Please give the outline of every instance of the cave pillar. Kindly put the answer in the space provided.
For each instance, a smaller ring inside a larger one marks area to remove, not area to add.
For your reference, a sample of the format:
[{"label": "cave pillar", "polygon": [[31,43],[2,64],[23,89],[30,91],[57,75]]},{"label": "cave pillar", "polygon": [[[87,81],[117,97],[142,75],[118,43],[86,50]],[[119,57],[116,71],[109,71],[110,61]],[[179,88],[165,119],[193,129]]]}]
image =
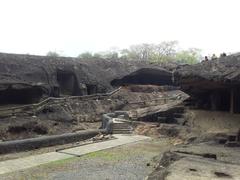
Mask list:
[{"label": "cave pillar", "polygon": [[230,113],[233,114],[234,112],[234,89],[231,89],[230,92]]}]

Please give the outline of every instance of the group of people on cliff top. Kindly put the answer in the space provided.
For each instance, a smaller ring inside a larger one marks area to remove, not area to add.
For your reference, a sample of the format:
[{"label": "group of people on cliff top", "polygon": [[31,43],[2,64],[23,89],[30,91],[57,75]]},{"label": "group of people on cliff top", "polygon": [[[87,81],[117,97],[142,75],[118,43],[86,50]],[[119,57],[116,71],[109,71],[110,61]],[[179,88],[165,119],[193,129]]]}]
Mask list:
[{"label": "group of people on cliff top", "polygon": [[[211,60],[215,60],[219,58],[214,54],[213,54],[211,58]],[[226,53],[222,53],[221,55],[220,53],[220,59],[222,57],[226,57],[227,56]],[[205,56],[204,60],[202,62],[206,61],[210,61],[209,60],[208,56]]]}]

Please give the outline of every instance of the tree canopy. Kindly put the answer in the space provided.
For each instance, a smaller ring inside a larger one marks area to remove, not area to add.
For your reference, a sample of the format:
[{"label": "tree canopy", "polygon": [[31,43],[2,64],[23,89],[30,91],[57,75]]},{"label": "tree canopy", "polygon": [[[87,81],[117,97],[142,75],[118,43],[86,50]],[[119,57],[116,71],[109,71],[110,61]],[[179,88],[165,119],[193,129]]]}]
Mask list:
[{"label": "tree canopy", "polygon": [[177,41],[165,41],[158,44],[148,44],[146,43],[133,45],[128,48],[124,49],[112,48],[111,50],[102,52],[91,53],[89,52],[85,52],[79,55],[78,57],[86,59],[97,58],[110,59],[131,60],[147,61],[154,62],[171,62],[184,63],[191,64],[198,63],[202,57],[201,55],[201,51],[200,49],[192,48],[185,50],[180,50],[179,46]]},{"label": "tree canopy", "polygon": [[85,59],[93,58],[93,57],[92,53],[88,52],[83,52],[85,53],[82,53],[77,57]]},{"label": "tree canopy", "polygon": [[46,55],[48,56],[55,57],[59,57],[60,56],[57,52],[53,51],[49,51]]}]

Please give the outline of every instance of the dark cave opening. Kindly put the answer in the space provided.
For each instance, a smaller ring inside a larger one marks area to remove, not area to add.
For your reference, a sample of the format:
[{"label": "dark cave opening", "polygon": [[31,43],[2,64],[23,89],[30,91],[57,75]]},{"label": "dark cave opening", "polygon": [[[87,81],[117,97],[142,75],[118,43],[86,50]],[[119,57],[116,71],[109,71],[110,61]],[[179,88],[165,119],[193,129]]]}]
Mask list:
[{"label": "dark cave opening", "polygon": [[215,95],[215,98],[210,98],[211,102],[211,108],[212,110],[225,111],[229,111],[230,109],[230,99],[231,95],[229,90],[221,90],[217,92],[213,92],[211,97],[214,97]]},{"label": "dark cave opening", "polygon": [[97,92],[97,86],[93,84],[86,84],[87,90],[87,94],[89,95],[98,93]]},{"label": "dark cave opening", "polygon": [[239,95],[240,88],[234,88],[232,91],[233,94],[231,95],[233,96],[232,99],[233,99],[232,106],[233,106],[232,113],[240,113],[240,93]]},{"label": "dark cave opening", "polygon": [[180,124],[183,119],[184,113],[184,107],[174,107],[166,111],[155,113],[151,114],[144,117],[139,118],[138,121],[149,122],[154,122],[170,124]]},{"label": "dark cave opening", "polygon": [[187,100],[188,104],[190,102],[192,103],[188,105],[193,108],[200,109],[216,111],[229,111],[230,109],[230,92],[226,90],[217,90],[215,91],[208,91],[196,94],[191,95],[191,98]]},{"label": "dark cave opening", "polygon": [[76,78],[74,74],[75,73],[64,71],[62,71],[58,70],[57,73],[57,79],[59,86],[59,91],[60,95],[77,95],[78,87]]},{"label": "dark cave opening", "polygon": [[196,93],[192,94],[190,99],[187,101],[191,101],[191,103],[189,106],[194,108],[207,110],[216,111],[222,111],[234,113],[240,113],[240,96],[238,92],[239,92],[239,89],[234,89],[228,88],[230,89],[216,89],[207,91],[200,93]]},{"label": "dark cave opening", "polygon": [[8,104],[29,104],[36,103],[40,101],[43,95],[43,91],[41,88],[37,87],[28,87],[30,88],[15,89],[9,88],[5,90],[1,91],[0,92],[0,103],[1,105]]},{"label": "dark cave opening", "polygon": [[132,84],[145,85],[172,85],[172,74],[165,71],[157,69],[144,68],[130,74],[126,76],[121,79],[116,79],[111,82],[111,85],[114,86],[119,86]]}]

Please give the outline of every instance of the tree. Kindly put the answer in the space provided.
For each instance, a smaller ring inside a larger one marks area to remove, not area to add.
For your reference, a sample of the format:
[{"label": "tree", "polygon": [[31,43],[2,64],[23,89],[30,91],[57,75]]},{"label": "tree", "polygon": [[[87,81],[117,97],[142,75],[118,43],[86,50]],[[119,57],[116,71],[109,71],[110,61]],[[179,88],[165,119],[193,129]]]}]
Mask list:
[{"label": "tree", "polygon": [[200,60],[201,56],[201,51],[198,49],[191,48],[193,49],[183,50],[179,51],[178,45],[178,41],[165,41],[158,44],[150,44],[146,43],[133,45],[128,48],[120,50],[119,48],[115,47],[110,48],[110,50],[96,53],[93,54],[89,52],[86,52],[79,55],[80,58],[86,58],[84,59],[95,58],[111,59],[132,60],[148,61],[155,62],[175,62],[192,64],[196,63]]},{"label": "tree", "polygon": [[124,50],[125,56],[129,57],[128,58],[128,59],[141,60],[147,60],[145,61],[151,60],[154,54],[154,44],[149,44],[143,43],[145,44],[139,44],[130,46],[129,50]]},{"label": "tree", "polygon": [[120,55],[121,59],[128,60],[129,58],[129,49],[123,49],[120,51]]},{"label": "tree", "polygon": [[122,56],[123,56],[128,59],[142,60],[151,61],[165,61],[172,60],[176,52],[176,48],[178,44],[178,42],[176,41],[165,41],[159,44],[146,44],[148,43],[134,45],[130,46],[130,48],[129,49],[125,49],[121,51]]},{"label": "tree", "polygon": [[162,62],[167,61],[173,60],[173,58],[177,51],[178,41],[165,41],[161,43],[154,46],[155,56],[153,59],[153,60]]},{"label": "tree", "polygon": [[199,60],[203,57],[201,55],[201,51],[200,49],[192,48],[190,49],[181,51],[177,53],[176,52],[175,60],[176,58],[176,62],[183,63],[191,64],[195,64],[201,61]]},{"label": "tree", "polygon": [[85,53],[81,53],[78,57],[78,58],[89,59],[93,58],[93,57],[92,53],[88,52],[83,52]]},{"label": "tree", "polygon": [[101,52],[97,53],[101,58],[106,59],[118,59],[119,57],[118,52],[114,51],[103,51],[105,52]]},{"label": "tree", "polygon": [[47,56],[55,57],[59,57],[60,56],[57,52],[53,51],[49,51],[46,55]]},{"label": "tree", "polygon": [[93,56],[95,58],[102,58],[102,55],[99,53],[94,53]]}]

